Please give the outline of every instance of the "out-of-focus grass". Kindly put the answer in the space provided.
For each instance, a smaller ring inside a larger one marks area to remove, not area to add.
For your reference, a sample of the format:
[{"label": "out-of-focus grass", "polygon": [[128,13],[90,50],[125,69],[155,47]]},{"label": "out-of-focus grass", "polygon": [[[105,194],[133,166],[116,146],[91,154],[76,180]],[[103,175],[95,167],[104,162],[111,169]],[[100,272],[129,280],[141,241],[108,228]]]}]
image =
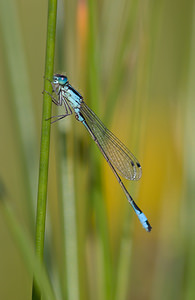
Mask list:
[{"label": "out-of-focus grass", "polygon": [[[24,48],[24,42],[22,37],[21,28],[19,21],[18,9],[16,3],[8,0],[9,1],[2,1],[0,9],[1,15],[2,48],[4,56],[2,61],[5,67],[4,73],[5,86],[6,95],[2,97],[7,97],[12,107],[15,130],[16,137],[18,141],[17,147],[21,157],[21,166],[25,175],[23,179],[23,183],[27,198],[26,204],[28,204],[29,209],[29,213],[28,217],[31,222],[34,215],[33,212],[34,206],[33,199],[36,195],[36,182],[37,177],[36,170],[38,156],[36,151],[37,141],[35,128],[35,118],[33,112],[33,103],[30,91],[30,80],[28,71],[26,54]],[[27,128],[27,122],[28,124],[28,131]],[[12,22],[8,21],[12,19]],[[8,80],[5,80],[6,76]]]},{"label": "out-of-focus grass", "polygon": [[[71,295],[79,299],[191,299],[195,298],[194,279],[194,229],[193,181],[195,169],[194,162],[193,127],[194,71],[194,1],[172,1],[164,0],[147,2],[122,0],[86,1],[59,2],[56,59],[55,71],[66,73],[71,83],[83,96],[85,100],[111,130],[126,144],[139,160],[143,168],[143,176],[139,182],[125,182],[128,189],[149,219],[153,228],[151,233],[147,234],[137,221],[112,173],[96,147],[83,127],[71,117],[52,127],[48,215],[46,249],[46,263],[57,299],[71,299]],[[15,26],[22,41],[22,57],[26,56],[25,69],[17,65],[12,69],[8,55],[11,50],[4,36],[6,20],[10,20],[8,11],[5,20],[1,19],[1,41],[0,56],[2,68],[0,72],[1,88],[1,154],[0,175],[7,188],[8,196],[14,204],[17,216],[22,224],[31,225],[26,207],[28,197],[27,180],[31,174],[28,165],[33,161],[20,154],[28,147],[36,154],[29,143],[32,127],[36,134],[33,148],[40,137],[41,94],[44,65],[46,14],[47,9],[42,2],[33,1],[30,5],[23,1],[18,1],[19,26]],[[30,288],[24,292],[22,282],[25,276],[26,265],[13,255],[7,233],[6,224],[1,223],[0,237],[4,240],[0,255],[4,258],[4,269],[0,276],[0,298],[5,299],[26,299],[30,294]],[[16,105],[20,100],[26,103],[26,92],[31,96],[31,111],[37,124],[30,125],[28,115],[22,114],[23,106],[18,111],[11,100],[16,99]],[[24,117],[26,126],[20,126],[27,134],[28,138],[22,138],[17,124],[22,124]],[[13,88],[13,79],[17,79],[21,86],[19,96]],[[13,51],[16,62],[20,56]],[[63,167],[68,167],[68,172],[64,175]],[[8,289],[5,282],[9,282],[12,289]],[[28,80],[30,87],[25,84],[24,77]],[[17,287],[13,282],[17,276]],[[76,295],[74,292],[72,286],[76,286]],[[30,184],[37,185],[34,179]]]}]

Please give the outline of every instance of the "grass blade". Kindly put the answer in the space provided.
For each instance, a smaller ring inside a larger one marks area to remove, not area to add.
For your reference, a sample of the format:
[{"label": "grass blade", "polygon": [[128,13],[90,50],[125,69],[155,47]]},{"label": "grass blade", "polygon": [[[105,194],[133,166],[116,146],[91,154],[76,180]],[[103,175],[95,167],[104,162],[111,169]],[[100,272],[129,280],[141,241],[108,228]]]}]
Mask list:
[{"label": "grass blade", "polygon": [[[42,261],[43,259],[44,242],[45,230],[46,206],[47,195],[48,173],[49,157],[50,135],[50,121],[45,120],[51,117],[51,106],[52,104],[50,96],[46,93],[44,93],[43,100],[42,126],[41,143],[40,157],[39,180],[38,191],[37,206],[36,229],[36,253],[38,258]],[[57,10],[57,0],[48,0],[48,17],[47,38],[46,51],[45,74],[45,78],[44,89],[50,93],[52,92],[52,88],[50,82],[46,79],[52,80],[54,63],[55,45],[56,20]],[[32,299],[41,299],[41,296],[38,290],[36,288],[34,283],[33,286]]]}]

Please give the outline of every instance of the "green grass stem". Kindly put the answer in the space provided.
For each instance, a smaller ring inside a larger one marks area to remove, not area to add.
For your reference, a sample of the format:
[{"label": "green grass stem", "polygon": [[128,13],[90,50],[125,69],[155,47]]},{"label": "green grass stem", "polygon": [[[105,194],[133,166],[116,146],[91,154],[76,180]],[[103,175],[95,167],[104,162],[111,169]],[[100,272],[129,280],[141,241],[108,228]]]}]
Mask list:
[{"label": "green grass stem", "polygon": [[[51,117],[51,104],[52,106],[51,97],[46,93],[44,93],[43,98],[42,128],[41,139],[40,159],[39,178],[38,192],[37,205],[36,228],[36,253],[38,258],[42,261],[43,259],[44,244],[45,230],[46,208],[47,193],[48,177],[49,153],[50,139],[50,121],[45,121]],[[53,74],[54,63],[55,45],[56,21],[57,11],[57,0],[48,0],[48,16],[47,35],[46,54],[45,71],[45,75],[44,90],[52,94],[52,88],[50,82],[46,79],[52,80]],[[41,296],[33,283],[32,299],[36,300],[41,299]]]}]

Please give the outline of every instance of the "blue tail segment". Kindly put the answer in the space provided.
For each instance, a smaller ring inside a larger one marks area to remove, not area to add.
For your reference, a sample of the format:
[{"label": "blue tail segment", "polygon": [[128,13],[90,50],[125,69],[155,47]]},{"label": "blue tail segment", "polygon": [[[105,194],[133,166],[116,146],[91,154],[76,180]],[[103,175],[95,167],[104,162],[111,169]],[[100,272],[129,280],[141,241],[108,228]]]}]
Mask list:
[{"label": "blue tail segment", "polygon": [[129,201],[134,210],[140,221],[142,225],[145,229],[146,231],[150,232],[152,228],[148,220],[144,214],[137,205],[131,197],[131,201]]}]

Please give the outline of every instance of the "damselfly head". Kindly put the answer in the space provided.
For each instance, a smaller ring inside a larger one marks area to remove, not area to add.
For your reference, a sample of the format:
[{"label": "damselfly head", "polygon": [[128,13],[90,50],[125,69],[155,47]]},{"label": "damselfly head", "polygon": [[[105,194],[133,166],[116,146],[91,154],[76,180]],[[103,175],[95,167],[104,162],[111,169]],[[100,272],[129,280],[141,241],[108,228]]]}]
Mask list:
[{"label": "damselfly head", "polygon": [[56,85],[65,85],[68,81],[67,77],[63,75],[59,74],[55,74],[53,77],[53,84]]}]

